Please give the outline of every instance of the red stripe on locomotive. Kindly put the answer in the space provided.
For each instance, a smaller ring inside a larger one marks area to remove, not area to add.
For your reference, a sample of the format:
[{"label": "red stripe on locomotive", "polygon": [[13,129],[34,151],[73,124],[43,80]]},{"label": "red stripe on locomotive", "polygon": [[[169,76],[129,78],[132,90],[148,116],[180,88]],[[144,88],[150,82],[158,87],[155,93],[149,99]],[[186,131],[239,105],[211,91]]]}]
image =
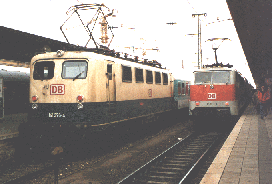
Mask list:
[{"label": "red stripe on locomotive", "polygon": [[[235,101],[235,85],[233,84],[229,84],[231,85],[213,85],[214,89],[210,89],[210,85],[191,85],[190,88],[190,101]],[[208,99],[208,93],[216,93],[216,99]]]}]

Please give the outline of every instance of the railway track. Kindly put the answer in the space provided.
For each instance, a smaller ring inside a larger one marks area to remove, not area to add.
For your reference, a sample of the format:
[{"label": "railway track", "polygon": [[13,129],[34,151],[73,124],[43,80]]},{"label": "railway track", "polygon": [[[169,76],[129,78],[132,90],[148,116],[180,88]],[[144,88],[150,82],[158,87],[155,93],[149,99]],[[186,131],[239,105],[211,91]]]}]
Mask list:
[{"label": "railway track", "polygon": [[[5,161],[0,164],[0,183],[57,183],[59,179],[60,181],[70,176],[94,165],[100,161],[99,155],[109,152],[114,149],[119,145],[114,145],[111,149],[108,142],[100,152],[98,148],[97,153],[93,153],[90,155],[86,155],[76,154],[76,157],[81,159],[77,160],[75,156],[71,159],[70,153],[66,156],[64,155],[60,155],[58,160],[53,157],[43,157],[42,156],[43,160],[38,159],[38,162],[35,158],[35,160],[19,159],[21,160],[16,159],[16,155],[10,159]],[[136,136],[130,136],[129,142],[133,142],[140,137],[135,135]],[[122,140],[124,136],[119,137],[112,136],[116,137],[111,141],[116,142],[120,142],[116,140]],[[103,143],[103,136],[98,136],[96,140],[101,140]],[[158,130],[150,131],[146,131],[153,134],[159,131],[159,127]],[[87,153],[89,149],[87,148],[81,148]],[[117,183],[124,175],[116,180],[115,183]],[[124,143],[118,146],[123,146],[128,142],[124,141]],[[92,145],[87,146],[91,148],[95,145],[90,144]],[[30,158],[34,158],[37,153],[36,153]],[[10,144],[17,144],[16,141]],[[123,136],[128,135],[125,132]],[[77,152],[79,150],[73,149]],[[115,133],[119,135],[121,133]],[[143,135],[144,138],[147,135]],[[21,154],[19,154],[20,159]],[[26,157],[29,158],[30,156]],[[61,157],[64,156],[64,158]],[[22,160],[22,162],[19,161]]]},{"label": "railway track", "polygon": [[45,174],[50,172],[56,170],[58,162],[57,159],[53,160],[44,160],[43,162],[23,161],[19,163],[13,159],[11,159],[2,164],[0,169],[1,171],[0,177],[1,179],[1,183],[25,183],[25,181],[27,181],[31,179],[35,179],[37,176],[41,175],[45,175]]},{"label": "railway track", "polygon": [[119,184],[132,183],[168,183],[182,183],[203,157],[215,142],[221,134],[215,133],[198,134],[194,133],[183,139],[178,142],[158,156],[153,159],[135,171],[119,182]]}]

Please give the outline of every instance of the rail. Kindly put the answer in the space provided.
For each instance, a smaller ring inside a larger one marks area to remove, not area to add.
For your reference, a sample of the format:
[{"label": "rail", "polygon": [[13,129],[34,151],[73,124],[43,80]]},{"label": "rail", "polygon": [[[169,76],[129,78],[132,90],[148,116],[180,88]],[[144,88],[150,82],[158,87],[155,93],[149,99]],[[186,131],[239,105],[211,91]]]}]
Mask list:
[{"label": "rail", "polygon": [[198,135],[196,134],[192,134],[184,139],[181,140],[165,151],[129,175],[119,182],[118,184],[129,183],[182,183],[208,151],[218,138],[220,136],[217,134],[209,133],[207,134],[202,134]]}]

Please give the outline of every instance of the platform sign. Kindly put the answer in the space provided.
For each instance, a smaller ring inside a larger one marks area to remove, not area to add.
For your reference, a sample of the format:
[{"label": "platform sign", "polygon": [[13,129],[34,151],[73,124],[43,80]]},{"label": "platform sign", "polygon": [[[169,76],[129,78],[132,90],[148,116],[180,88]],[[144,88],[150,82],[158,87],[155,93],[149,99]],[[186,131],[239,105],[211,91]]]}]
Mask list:
[{"label": "platform sign", "polygon": [[4,89],[3,83],[3,79],[1,78],[0,78],[0,119],[3,118],[4,118],[4,93],[3,89]]}]

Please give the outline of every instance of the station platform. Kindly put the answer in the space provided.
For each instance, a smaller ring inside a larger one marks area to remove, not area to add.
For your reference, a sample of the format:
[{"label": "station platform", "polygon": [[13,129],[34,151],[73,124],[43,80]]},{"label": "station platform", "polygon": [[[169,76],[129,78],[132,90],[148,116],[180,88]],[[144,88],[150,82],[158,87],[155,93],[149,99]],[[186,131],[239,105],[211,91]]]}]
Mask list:
[{"label": "station platform", "polygon": [[248,183],[257,184],[272,184],[272,116],[271,111],[263,120],[257,113],[254,107],[249,105],[236,124],[234,128],[210,166],[200,183],[203,184],[225,184],[229,183],[234,184],[250,184]]},{"label": "station platform", "polygon": [[15,114],[5,115],[4,118],[0,119],[0,140],[2,140],[10,138],[16,137],[19,135],[18,128],[20,124],[27,121],[27,113],[17,113],[19,114]]}]

